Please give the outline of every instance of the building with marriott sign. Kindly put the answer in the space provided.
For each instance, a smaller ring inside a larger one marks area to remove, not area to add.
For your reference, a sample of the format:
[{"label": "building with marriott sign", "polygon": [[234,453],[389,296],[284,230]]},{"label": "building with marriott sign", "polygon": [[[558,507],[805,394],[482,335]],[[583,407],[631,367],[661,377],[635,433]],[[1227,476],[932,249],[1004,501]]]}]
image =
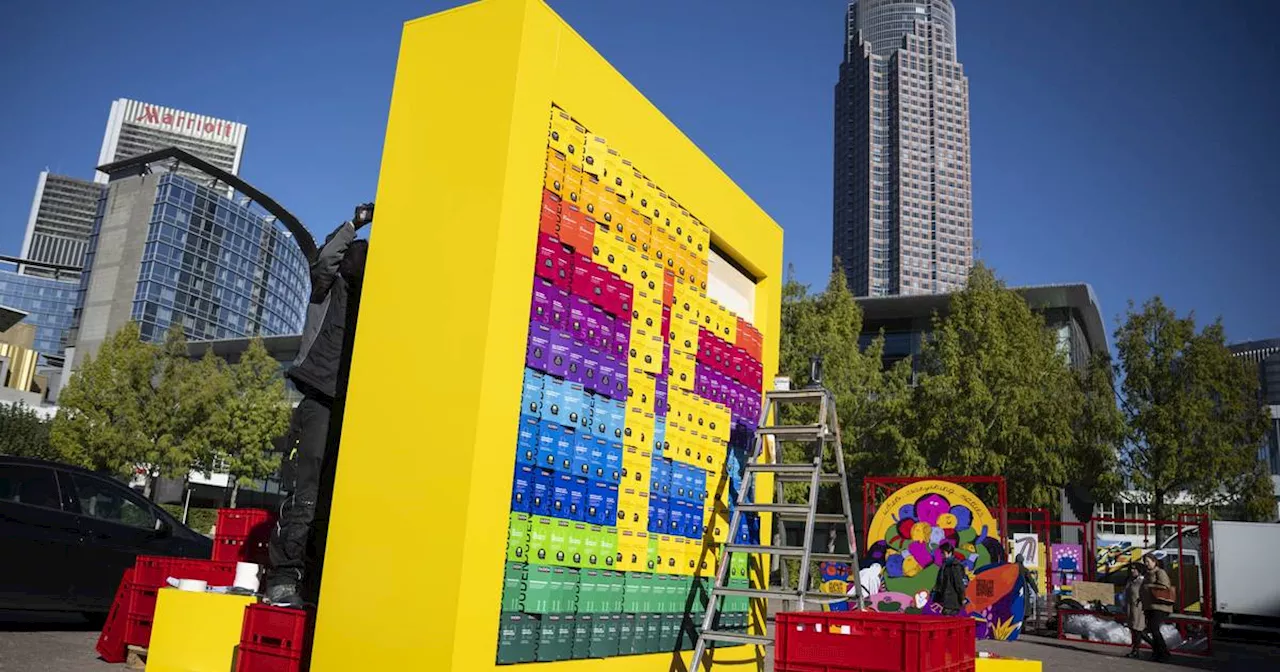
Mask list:
[{"label": "building with marriott sign", "polygon": [[[128,99],[113,101],[97,165],[104,165],[168,147],[175,147],[189,152],[232,174],[238,174],[247,130],[244,124]],[[209,179],[194,169],[183,166],[179,172],[194,179]],[[99,171],[94,179],[100,183],[107,183],[107,176]]]}]

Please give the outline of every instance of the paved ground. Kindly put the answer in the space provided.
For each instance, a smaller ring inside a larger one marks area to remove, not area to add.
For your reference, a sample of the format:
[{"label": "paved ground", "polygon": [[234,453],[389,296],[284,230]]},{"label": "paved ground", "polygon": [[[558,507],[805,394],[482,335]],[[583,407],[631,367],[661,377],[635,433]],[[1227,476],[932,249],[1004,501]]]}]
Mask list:
[{"label": "paved ground", "polygon": [[[1140,672],[1144,670],[1220,670],[1226,672],[1260,672],[1280,669],[1280,643],[1217,641],[1214,658],[1176,657],[1171,665],[1159,665],[1145,661],[1135,661],[1123,658],[1126,648],[1105,646],[1030,636],[1025,636],[1017,642],[979,642],[979,649],[1003,656],[1042,660],[1045,672],[1090,671]],[[98,634],[97,629],[77,616],[59,617],[42,617],[32,614],[0,612],[0,672],[122,672],[123,666],[104,663],[97,658],[94,648]],[[771,658],[766,669],[772,670]]]},{"label": "paved ground", "polygon": [[122,672],[123,665],[112,665],[99,660],[94,648],[100,630],[77,615],[49,616],[28,613],[0,611],[0,672]]}]

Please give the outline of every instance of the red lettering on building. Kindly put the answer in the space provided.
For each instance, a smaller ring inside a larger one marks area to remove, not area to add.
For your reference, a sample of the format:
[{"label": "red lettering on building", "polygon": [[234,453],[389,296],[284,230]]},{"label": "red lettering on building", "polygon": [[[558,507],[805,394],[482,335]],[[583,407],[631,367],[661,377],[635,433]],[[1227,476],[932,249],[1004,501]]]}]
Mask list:
[{"label": "red lettering on building", "polygon": [[180,130],[184,128],[203,132],[207,134],[232,137],[232,124],[219,121],[209,121],[201,123],[196,117],[192,116],[177,115],[167,112],[161,115],[159,110],[152,106],[144,106],[134,121],[166,126]]}]

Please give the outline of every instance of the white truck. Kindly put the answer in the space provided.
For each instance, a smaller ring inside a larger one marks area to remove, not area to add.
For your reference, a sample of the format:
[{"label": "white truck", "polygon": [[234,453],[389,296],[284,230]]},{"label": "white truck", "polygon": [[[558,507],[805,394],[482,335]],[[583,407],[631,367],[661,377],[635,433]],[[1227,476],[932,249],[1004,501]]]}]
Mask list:
[{"label": "white truck", "polygon": [[[1280,524],[1221,521],[1212,521],[1212,567],[1214,620],[1220,628],[1280,632],[1280,581],[1276,580],[1276,565],[1280,560]],[[1182,555],[1199,566],[1197,533],[1189,532],[1182,535]],[[1178,537],[1171,537],[1159,549],[1176,556],[1178,552]]]}]

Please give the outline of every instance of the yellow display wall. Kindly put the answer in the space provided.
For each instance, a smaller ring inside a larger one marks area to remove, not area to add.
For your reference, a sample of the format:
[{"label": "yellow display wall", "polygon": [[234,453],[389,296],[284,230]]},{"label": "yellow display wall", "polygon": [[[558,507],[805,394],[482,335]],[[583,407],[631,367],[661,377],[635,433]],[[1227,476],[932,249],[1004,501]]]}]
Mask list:
[{"label": "yellow display wall", "polygon": [[[753,322],[763,336],[762,370],[776,371],[783,232],[760,208],[546,5],[536,0],[486,0],[405,24],[377,194],[378,204],[351,375],[312,662],[312,670],[393,669],[470,670],[511,669],[495,664],[508,520],[538,226],[546,167],[549,114],[554,105],[608,140],[608,146],[632,161],[710,228],[710,243],[756,280]],[[689,651],[609,658],[612,671],[687,669]],[[762,658],[751,646],[716,650],[716,669],[759,669]],[[531,664],[538,669],[595,670],[606,662],[590,659]]]}]

